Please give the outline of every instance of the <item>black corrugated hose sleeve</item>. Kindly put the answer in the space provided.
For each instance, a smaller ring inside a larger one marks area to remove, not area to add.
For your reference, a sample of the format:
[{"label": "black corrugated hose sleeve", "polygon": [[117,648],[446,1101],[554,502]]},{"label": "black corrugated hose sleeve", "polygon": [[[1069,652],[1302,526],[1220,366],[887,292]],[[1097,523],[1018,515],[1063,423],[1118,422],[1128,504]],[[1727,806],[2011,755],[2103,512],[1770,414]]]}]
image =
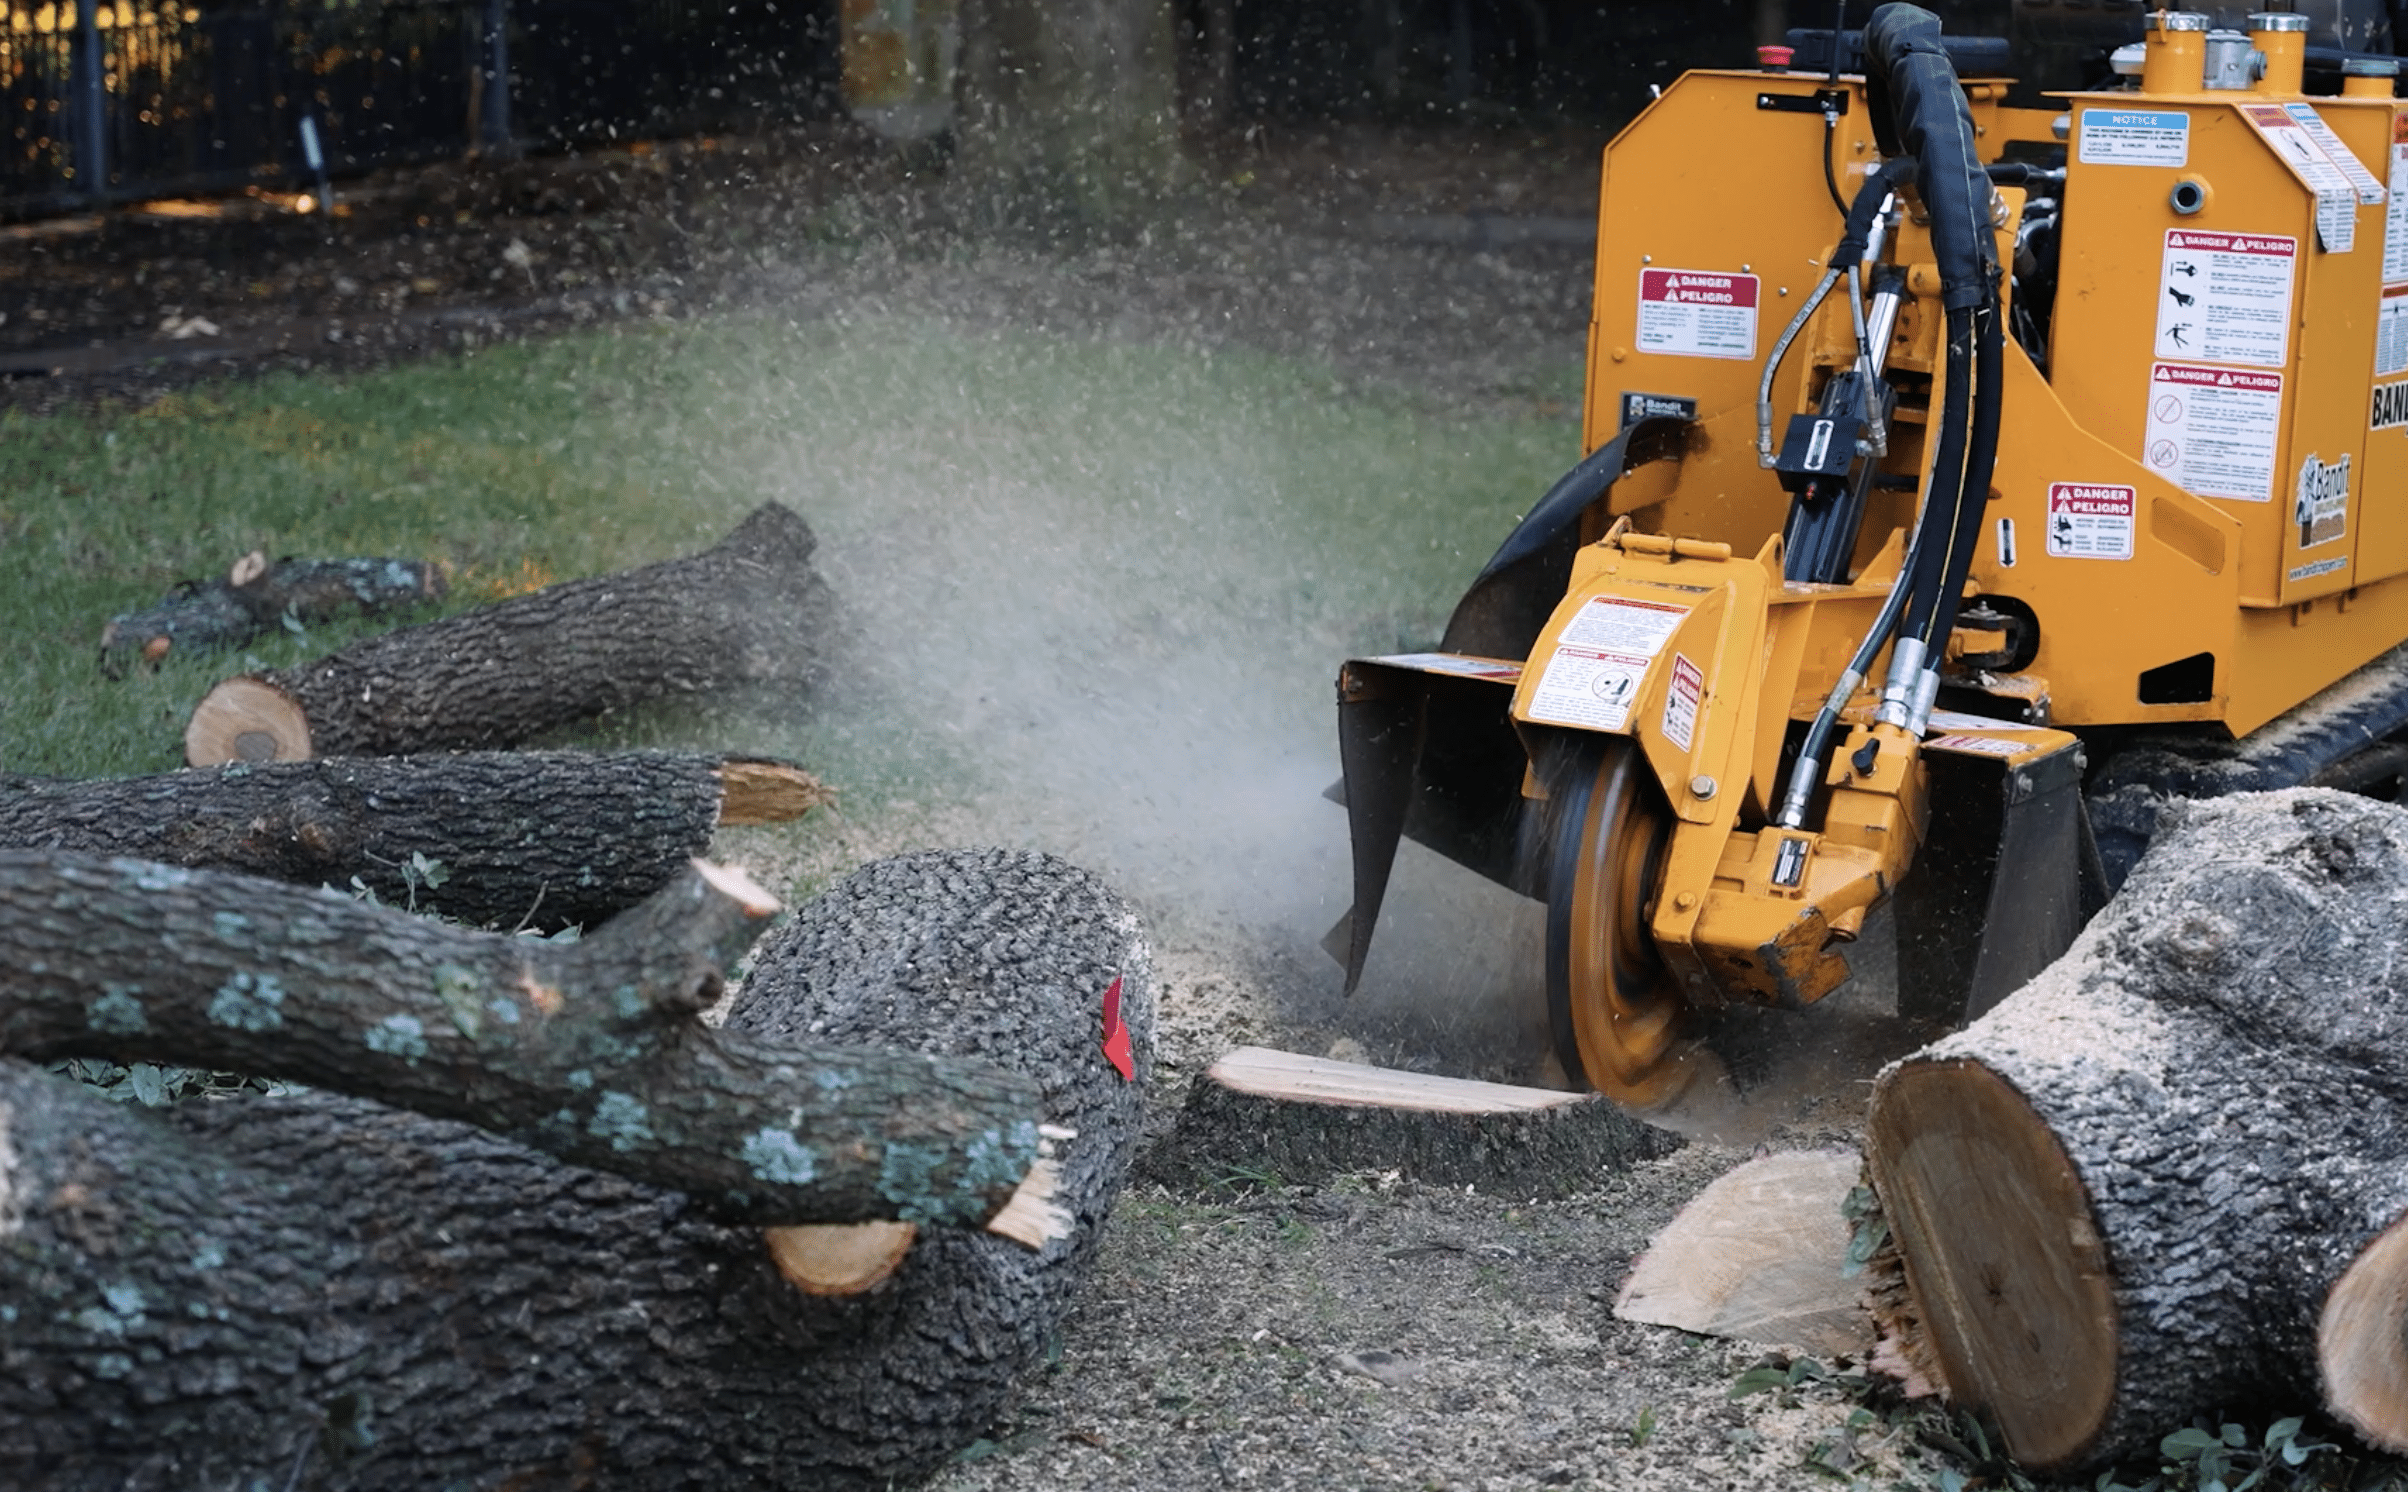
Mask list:
[{"label": "black corrugated hose sleeve", "polygon": [[1995,296],[1998,266],[1990,222],[1991,191],[1987,171],[1975,152],[1973,122],[1956,74],[1940,40],[1941,23],[1937,16],[1914,5],[1895,3],[1880,6],[1865,31],[1868,104],[1884,155],[1907,154],[1917,161],[1917,187],[1930,220],[1935,261],[1942,281],[1942,305],[1949,311],[1975,306]]}]

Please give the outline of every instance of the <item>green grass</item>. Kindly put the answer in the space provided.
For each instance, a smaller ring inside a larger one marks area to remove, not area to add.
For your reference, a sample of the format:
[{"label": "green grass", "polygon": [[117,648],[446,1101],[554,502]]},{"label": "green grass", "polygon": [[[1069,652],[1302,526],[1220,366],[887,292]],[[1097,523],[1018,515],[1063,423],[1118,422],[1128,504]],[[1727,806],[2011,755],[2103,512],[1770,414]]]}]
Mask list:
[{"label": "green grass", "polygon": [[[1134,694],[1210,703],[1216,726],[1246,728],[1252,693],[1326,713],[1328,680],[1342,651],[1430,642],[1455,593],[1520,510],[1577,454],[1566,420],[1455,418],[1401,397],[1347,390],[1324,369],[1281,359],[1028,335],[991,335],[908,318],[808,323],[729,318],[595,332],[349,377],[291,375],[212,386],[143,409],[0,417],[0,620],[12,644],[0,658],[0,768],[95,776],[175,767],[183,720],[206,687],[230,673],[316,657],[362,629],[351,625],[265,639],[247,655],[181,660],[113,682],[95,666],[101,624],[245,553],[435,557],[454,568],[452,606],[705,547],[762,499],[786,500],[812,523],[874,686],[836,693],[861,719],[821,708],[760,728],[683,707],[606,723],[581,739],[789,748],[849,787],[897,797],[962,785],[1000,734],[1092,709],[1100,724]],[[1019,667],[1044,654],[1047,680],[1091,678],[1034,706]]]}]

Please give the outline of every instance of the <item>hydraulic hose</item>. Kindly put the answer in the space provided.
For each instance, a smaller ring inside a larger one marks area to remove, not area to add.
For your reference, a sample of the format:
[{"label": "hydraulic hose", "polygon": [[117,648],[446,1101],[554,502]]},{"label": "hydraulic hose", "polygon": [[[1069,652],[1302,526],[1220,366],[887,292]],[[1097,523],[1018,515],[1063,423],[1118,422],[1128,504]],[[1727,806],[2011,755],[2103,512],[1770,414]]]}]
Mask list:
[{"label": "hydraulic hose", "polygon": [[1770,468],[1774,462],[1772,443],[1772,385],[1792,343],[1841,277],[1861,265],[1873,240],[1875,225],[1893,200],[1895,191],[1914,171],[1914,162],[1897,159],[1885,162],[1869,178],[1848,209],[1842,235],[1819,282],[1770,350],[1760,379],[1757,403],[1757,449],[1760,467]]},{"label": "hydraulic hose", "polygon": [[1997,298],[1999,268],[1991,225],[1991,174],[1974,152],[1971,115],[1940,37],[1939,18],[1911,4],[1886,4],[1876,11],[1864,35],[1867,99],[1877,142],[1885,158],[1910,158],[1929,222],[1947,326],[1943,402],[1914,533],[1901,573],[1843,675],[1810,726],[1775,819],[1784,827],[1800,827],[1840,713],[1894,627],[1898,637],[1877,718],[1901,727],[1926,721],[1939,676],[1930,652],[1945,640],[1970,563],[1995,461],[2003,377]]}]

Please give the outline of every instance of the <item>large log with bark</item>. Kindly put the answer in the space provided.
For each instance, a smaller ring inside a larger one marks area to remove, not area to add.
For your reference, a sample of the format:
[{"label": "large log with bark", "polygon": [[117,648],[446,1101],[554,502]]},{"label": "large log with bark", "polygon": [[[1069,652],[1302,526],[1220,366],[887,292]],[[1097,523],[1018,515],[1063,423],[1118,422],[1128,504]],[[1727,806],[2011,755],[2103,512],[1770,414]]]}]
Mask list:
[{"label": "large log with bark", "polygon": [[0,777],[0,846],[120,855],[184,866],[231,870],[301,885],[363,886],[386,903],[507,930],[594,925],[663,888],[707,849],[718,826],[790,821],[833,798],[811,775],[788,763],[693,753],[496,752],[231,765],[124,779],[76,780]]},{"label": "large log with bark", "polygon": [[120,677],[135,660],[155,665],[174,651],[187,654],[236,648],[287,624],[316,625],[352,615],[381,616],[418,607],[443,595],[447,584],[439,566],[425,562],[386,558],[315,560],[286,557],[271,563],[255,550],[236,561],[225,575],[183,582],[152,606],[111,618],[103,629],[99,647],[103,672]]},{"label": "large log with bark", "polygon": [[575,944],[473,931],[350,899],[238,875],[63,853],[0,851],[0,1054],[46,1060],[76,1056],[149,1060],[297,1081],[476,1125],[574,1163],[711,1195],[721,1213],[760,1224],[841,1223],[887,1218],[982,1222],[1002,1209],[1039,1159],[1035,1087],[992,1066],[882,1051],[796,1050],[705,1026],[695,1018],[723,993],[722,970],[760,935],[778,905],[739,873],[704,865]]},{"label": "large log with bark", "polygon": [[772,502],[756,510],[720,544],[696,556],[564,583],[455,616],[365,639],[309,664],[225,680],[203,698],[186,725],[186,761],[192,765],[509,747],[559,728],[655,698],[749,686],[801,687],[813,677],[830,610],[827,590],[810,563],[816,541],[801,518]]},{"label": "large log with bark", "polygon": [[[1085,874],[1041,855],[965,852],[874,868],[801,910],[739,995],[732,1024],[806,1071],[838,1076],[818,1050],[768,1043],[777,1031],[927,1052],[913,1061],[1008,1068],[1050,1123],[1066,1128],[1057,1196],[1075,1227],[1035,1252],[954,1219],[925,1218],[897,1273],[860,1294],[819,1296],[791,1284],[769,1234],[731,1218],[724,1196],[578,1168],[468,1126],[322,1092],[184,1105],[160,1115],[113,1104],[21,1063],[0,1060],[0,1358],[0,1485],[40,1492],[216,1487],[724,1489],[885,1488],[927,1472],[987,1428],[1001,1389],[1057,1329],[1135,1141],[1142,1084],[1124,1080],[1097,1046],[1100,999],[1115,982],[1138,1052],[1150,1051],[1153,993],[1146,946],[1126,908]],[[917,1165],[897,1147],[886,1170]]]},{"label": "large log with bark", "polygon": [[1895,1064],[1878,1079],[1868,1123],[1867,1162],[1904,1276],[1874,1290],[1889,1364],[1990,1415],[2019,1462],[2052,1471],[2145,1452],[2196,1416],[2247,1404],[2300,1410],[2320,1398],[2379,1445],[2408,1449],[2408,1258],[2408,989],[2395,970],[2408,913],[2408,811],[2333,791],[2306,789],[2191,805],[2149,850],[2118,897],[2057,964],[1972,1026]]}]

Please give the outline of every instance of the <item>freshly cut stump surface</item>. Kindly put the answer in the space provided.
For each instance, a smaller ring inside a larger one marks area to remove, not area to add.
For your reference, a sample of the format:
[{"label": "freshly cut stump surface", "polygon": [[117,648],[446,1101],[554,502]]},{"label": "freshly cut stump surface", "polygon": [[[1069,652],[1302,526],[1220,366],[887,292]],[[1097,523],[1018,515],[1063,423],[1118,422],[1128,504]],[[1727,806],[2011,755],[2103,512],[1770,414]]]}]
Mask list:
[{"label": "freshly cut stump surface", "polygon": [[1244,1172],[1277,1177],[1281,1184],[1312,1184],[1346,1172],[1392,1170],[1430,1184],[1470,1185],[1495,1194],[1553,1195],[1591,1188],[1601,1175],[1679,1149],[1681,1138],[1632,1117],[1601,1096],[1448,1078],[1247,1046],[1228,1053],[1192,1088],[1172,1135],[1147,1158],[1148,1174],[1178,1184],[1205,1184]]}]

